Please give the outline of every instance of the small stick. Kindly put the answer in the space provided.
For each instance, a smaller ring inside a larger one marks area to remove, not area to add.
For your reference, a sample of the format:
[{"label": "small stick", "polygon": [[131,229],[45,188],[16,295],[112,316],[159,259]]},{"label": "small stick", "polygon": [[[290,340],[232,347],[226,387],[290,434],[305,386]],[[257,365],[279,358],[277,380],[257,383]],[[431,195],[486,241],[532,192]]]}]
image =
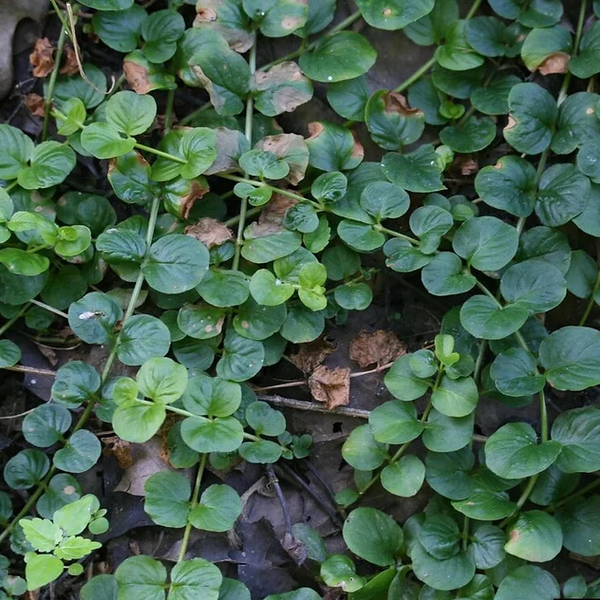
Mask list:
[{"label": "small stick", "polygon": [[290,539],[293,537],[292,530],[292,523],[287,504],[277,477],[271,464],[267,464],[265,467],[269,478],[269,484],[274,488],[282,509],[285,523],[286,534]]},{"label": "small stick", "polygon": [[265,401],[279,407],[296,409],[298,410],[318,412],[335,415],[345,416],[363,419],[368,419],[371,411],[347,407],[337,407],[332,410],[327,409],[325,405],[283,397],[278,395],[272,395],[258,394],[257,397],[261,400]]}]

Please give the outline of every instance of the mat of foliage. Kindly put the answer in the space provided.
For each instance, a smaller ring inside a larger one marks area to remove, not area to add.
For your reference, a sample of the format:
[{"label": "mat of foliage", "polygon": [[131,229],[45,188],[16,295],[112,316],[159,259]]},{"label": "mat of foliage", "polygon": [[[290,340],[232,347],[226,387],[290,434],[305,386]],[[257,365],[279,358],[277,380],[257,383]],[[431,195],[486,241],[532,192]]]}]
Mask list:
[{"label": "mat of foliage", "polygon": [[[459,6],[456,0],[356,0],[355,13],[331,0],[208,0],[135,3],[131,0],[80,0],[78,5],[51,0],[55,30],[37,41],[30,58],[34,79],[10,121],[25,103],[30,115],[0,126],[0,356],[9,404],[24,372],[29,384],[27,411],[9,417],[0,505],[1,598],[80,598],[84,600],[310,600],[342,598],[353,600],[544,600],[599,597],[600,472],[600,331],[593,326],[600,295],[600,96],[595,91],[600,65],[600,1],[478,0]],[[445,313],[427,342],[405,346],[396,336],[404,316],[395,315],[383,330],[362,332],[350,345],[350,355],[366,372],[323,361],[335,346],[326,337],[347,328],[380,297],[382,279],[392,298],[411,288],[424,306],[443,306]],[[288,417],[315,409],[352,418],[354,427],[330,460],[354,476],[343,488],[319,476],[320,457],[311,427],[294,426]],[[384,89],[372,89],[378,36],[425,49],[411,76]],[[115,489],[143,496],[135,523],[155,526],[154,549],[133,536],[127,546],[105,546],[129,529],[120,510],[109,509]],[[280,478],[299,482],[324,511],[328,534],[307,516],[293,523]],[[244,521],[251,495],[272,495],[271,508],[283,515],[278,558],[265,538],[269,520]],[[382,386],[369,411],[347,405],[356,381],[380,373]],[[109,451],[130,477],[98,493],[97,469]],[[261,392],[309,385],[311,404]],[[261,387],[266,373],[288,374],[291,360],[306,378]],[[289,560],[295,576],[271,581],[268,569],[251,571],[268,553],[273,574]],[[306,124],[302,115],[316,93],[329,107]],[[296,471],[300,464],[322,482],[319,494]],[[500,407],[511,413],[482,432],[480,425]],[[35,392],[33,378],[51,380],[51,393]],[[170,557],[157,551],[165,536],[172,541]],[[34,362],[43,355],[56,367],[47,370]],[[239,473],[259,473],[252,486]],[[260,47],[277,51],[268,63]],[[400,520],[397,507],[412,507]]]}]

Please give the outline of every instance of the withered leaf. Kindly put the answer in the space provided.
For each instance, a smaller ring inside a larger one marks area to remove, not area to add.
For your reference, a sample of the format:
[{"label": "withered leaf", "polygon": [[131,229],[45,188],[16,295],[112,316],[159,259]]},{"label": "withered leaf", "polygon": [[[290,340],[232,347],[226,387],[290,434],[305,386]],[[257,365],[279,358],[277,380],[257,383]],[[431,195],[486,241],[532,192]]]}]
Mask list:
[{"label": "withered leaf", "polygon": [[251,223],[246,230],[246,238],[255,238],[278,234],[284,231],[283,220],[287,211],[299,201],[280,194],[273,194],[273,195],[262,211],[257,222]]},{"label": "withered leaf", "polygon": [[127,81],[131,88],[137,93],[142,94],[146,94],[153,89],[153,85],[149,78],[149,71],[142,65],[137,63],[137,62],[125,60],[123,64],[123,71]]},{"label": "withered leaf", "polygon": [[328,410],[331,410],[338,406],[343,406],[349,404],[350,392],[350,368],[338,367],[330,369],[324,365],[319,365],[309,378],[308,383],[310,389],[313,397],[317,401],[325,403]]},{"label": "withered leaf", "polygon": [[204,217],[195,224],[185,228],[184,233],[200,241],[208,248],[220,245],[233,238],[233,231],[226,226],[221,222],[213,218],[208,217]]},{"label": "withered leaf", "polygon": [[570,57],[567,53],[561,52],[550,54],[538,67],[538,71],[545,76],[551,74],[560,74],[567,73]]},{"label": "withered leaf", "polygon": [[44,106],[44,99],[36,93],[32,93],[24,96],[24,102],[25,106],[29,111],[32,115],[37,116],[43,117],[45,113]]},{"label": "withered leaf", "polygon": [[34,77],[41,78],[45,77],[51,73],[54,67],[54,47],[48,38],[39,38],[35,44],[34,49],[29,58],[33,69],[32,73]]},{"label": "withered leaf", "polygon": [[328,355],[335,351],[336,347],[333,343],[323,337],[319,337],[314,341],[300,345],[299,352],[290,356],[292,363],[299,369],[305,373],[312,373],[323,361]]},{"label": "withered leaf", "polygon": [[79,72],[79,66],[76,53],[72,46],[66,44],[65,49],[65,54],[62,65],[58,73],[71,76]]},{"label": "withered leaf", "polygon": [[217,157],[210,167],[205,171],[204,175],[210,175],[230,172],[239,169],[238,162],[239,157],[249,149],[249,143],[245,136],[242,132],[222,127],[218,127],[213,130],[216,136],[216,145]]},{"label": "withered leaf", "polygon": [[414,115],[422,112],[419,108],[411,108],[408,103],[406,97],[399,93],[391,91],[384,94],[385,110],[387,112],[395,112],[405,116]]},{"label": "withered leaf", "polygon": [[278,158],[283,160],[288,163],[290,170],[285,180],[293,185],[297,185],[304,177],[308,166],[309,154],[309,150],[305,140],[302,136],[295,134],[284,133],[276,135],[266,136],[255,145],[256,149],[273,152]]},{"label": "withered leaf", "polygon": [[349,357],[358,364],[362,369],[374,364],[380,365],[385,364],[406,353],[407,349],[406,345],[398,339],[396,335],[390,331],[379,330],[372,332],[368,332],[363,330],[350,342],[349,353]]},{"label": "withered leaf", "polygon": [[[249,25],[249,19],[245,14],[240,3],[233,3],[229,0],[197,0],[196,7],[197,14],[193,24],[194,27],[204,27],[213,29],[219,32],[225,39],[231,48],[239,53],[244,53],[249,50],[253,43],[253,33],[249,26],[244,28],[245,23]],[[232,10],[238,14],[231,15]]]},{"label": "withered leaf", "polygon": [[112,436],[100,438],[105,445],[104,454],[108,456],[114,456],[116,459],[120,468],[127,469],[133,465],[134,461],[131,449],[130,443],[121,439],[117,436]]}]

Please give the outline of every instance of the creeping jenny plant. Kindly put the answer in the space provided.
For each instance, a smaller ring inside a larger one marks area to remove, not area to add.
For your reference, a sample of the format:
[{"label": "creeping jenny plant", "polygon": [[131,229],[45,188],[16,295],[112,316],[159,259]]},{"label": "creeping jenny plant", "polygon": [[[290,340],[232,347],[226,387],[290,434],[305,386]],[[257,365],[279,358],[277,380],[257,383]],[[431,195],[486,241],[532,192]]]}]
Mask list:
[{"label": "creeping jenny plant", "polygon": [[[338,491],[346,552],[330,554],[316,531],[301,522],[293,528],[296,543],[304,545],[312,586],[268,596],[268,600],[315,600],[339,592],[354,600],[440,599],[517,600],[599,597],[600,583],[578,575],[559,581],[544,563],[571,553],[586,561],[600,554],[600,479],[589,476],[600,471],[600,409],[579,393],[600,386],[600,336],[591,314],[600,299],[600,101],[594,77],[600,72],[600,1],[474,0],[463,15],[456,0],[356,0],[357,10],[345,19],[336,18],[336,0],[176,0],[142,5],[131,0],[80,0],[81,6],[51,2],[62,22],[55,67],[45,82],[42,133],[37,140],[9,124],[0,124],[0,368],[22,371],[21,350],[10,334],[19,328],[37,337],[69,327],[79,341],[107,348],[102,368],[72,359],[55,372],[51,401],[32,410],[21,422],[27,447],[6,460],[0,503],[2,597],[10,598],[70,577],[83,600],[248,600],[248,588],[213,564],[188,552],[192,531],[226,532],[234,528],[244,503],[233,486],[202,482],[207,469],[225,470],[239,460],[267,465],[308,456],[312,439],[288,431],[285,416],[254,394],[250,382],[262,369],[281,361],[292,345],[315,341],[332,320],[342,324],[350,311],[365,310],[373,300],[373,256],[384,256],[381,267],[403,274],[449,307],[432,344],[395,359],[383,379],[392,399],[382,403],[344,440],[341,457],[354,469],[354,486]],[[105,510],[77,476],[91,469],[101,456],[100,421],[125,442],[144,443],[160,433],[166,438],[172,470],[155,473],[145,483],[144,510],[157,526],[182,530],[178,560],[170,564],[142,554],[125,559],[113,572],[75,583],[110,525]],[[431,58],[394,89],[371,90],[368,74],[379,58],[368,38],[372,29],[388,30],[431,49]],[[308,136],[284,132],[276,119],[312,100],[315,83],[338,118],[308,124]],[[369,505],[369,492],[377,487],[387,495],[387,507],[428,487],[427,504],[404,523]],[[87,32],[120,58],[123,76],[111,83],[76,43]],[[493,399],[514,409],[515,418],[485,437],[474,434],[475,414]],[[300,48],[265,65],[256,60],[261,42],[289,36]],[[78,50],[79,74],[57,73],[67,40]],[[108,180],[82,192],[77,174],[91,164]],[[196,111],[174,116],[179,92],[205,101]],[[573,297],[585,301],[577,315],[555,310]],[[367,162],[360,139],[381,150]],[[547,413],[549,393],[559,413],[553,421]],[[534,420],[520,412],[534,402]],[[454,194],[458,172],[463,194]]]}]

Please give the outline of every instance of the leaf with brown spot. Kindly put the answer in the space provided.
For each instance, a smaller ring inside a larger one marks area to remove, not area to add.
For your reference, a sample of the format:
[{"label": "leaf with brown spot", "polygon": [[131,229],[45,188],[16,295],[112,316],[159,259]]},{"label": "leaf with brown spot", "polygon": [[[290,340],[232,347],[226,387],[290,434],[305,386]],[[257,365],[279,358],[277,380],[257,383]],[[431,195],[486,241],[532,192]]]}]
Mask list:
[{"label": "leaf with brown spot", "polygon": [[314,341],[300,345],[299,351],[295,354],[291,355],[290,359],[296,367],[305,373],[312,373],[323,361],[327,356],[335,351],[336,347],[333,343],[323,337],[319,337]]},{"label": "leaf with brown spot", "polygon": [[290,184],[297,185],[304,177],[308,166],[309,156],[309,149],[303,137],[296,134],[284,133],[282,134],[267,136],[260,140],[255,146],[256,149],[273,152],[280,159],[284,161],[289,165],[290,169],[288,174],[285,178]]},{"label": "leaf with brown spot", "polygon": [[41,78],[45,77],[51,73],[54,67],[54,47],[48,38],[39,38],[35,44],[34,49],[29,58],[33,69],[32,73],[34,77]]},{"label": "leaf with brown spot", "polygon": [[37,116],[43,117],[45,113],[44,104],[44,99],[37,94],[33,93],[24,96],[24,102],[25,106],[32,115]]},{"label": "leaf with brown spot", "polygon": [[399,340],[393,332],[389,331],[379,330],[372,332],[363,331],[350,342],[349,353],[349,358],[357,363],[362,369],[374,364],[380,365],[388,363],[400,356],[406,354],[407,348],[405,344]]},{"label": "leaf with brown spot", "polygon": [[273,194],[273,195],[262,211],[257,222],[252,223],[246,228],[245,237],[248,239],[253,238],[264,237],[280,233],[285,230],[283,222],[286,212],[299,201],[280,194]]},{"label": "leaf with brown spot", "polygon": [[243,132],[222,127],[218,127],[213,130],[216,136],[216,145],[217,157],[210,167],[205,171],[204,175],[212,175],[220,173],[228,173],[239,169],[238,160],[241,155],[249,149],[249,143]]},{"label": "leaf with brown spot", "polygon": [[204,244],[208,249],[220,245],[233,238],[233,231],[227,227],[221,222],[213,218],[208,217],[204,217],[195,224],[185,228],[184,233],[196,239]]},{"label": "leaf with brown spot", "polygon": [[354,169],[361,163],[364,157],[364,149],[354,133],[343,126],[323,121],[324,122],[312,122],[308,124],[309,137],[305,140],[310,151],[309,164],[320,170],[328,172],[333,171],[342,171]]},{"label": "leaf with brown spot", "polygon": [[299,106],[309,101],[313,95],[313,87],[311,81],[303,75],[297,64],[293,62],[283,62],[266,71],[259,70],[252,76],[251,87],[255,94],[255,106],[258,111],[267,116],[276,116],[284,112],[292,112]]},{"label": "leaf with brown spot", "polygon": [[350,369],[341,367],[330,369],[323,365],[319,365],[309,378],[308,382],[313,398],[318,401],[325,403],[328,410],[331,410],[338,406],[343,406],[349,404],[350,394]]},{"label": "leaf with brown spot", "polygon": [[568,65],[571,57],[566,53],[562,52],[558,52],[550,55],[538,66],[539,73],[545,76],[551,74],[562,74],[568,72]]},{"label": "leaf with brown spot", "polygon": [[174,89],[176,86],[174,78],[172,75],[166,73],[163,66],[151,63],[146,59],[139,49],[125,56],[123,66],[123,72],[130,87],[136,92],[140,94],[146,94],[153,90],[164,89]]},{"label": "leaf with brown spot", "polygon": [[231,49],[239,53],[244,53],[250,49],[254,40],[250,20],[243,9],[242,4],[239,0],[197,0],[196,5],[197,14],[192,26],[203,28],[210,28],[220,33],[228,43]]},{"label": "leaf with brown spot", "polygon": [[386,112],[395,112],[404,116],[415,115],[423,112],[418,108],[411,108],[408,103],[406,97],[399,93],[392,91],[390,92],[386,92],[383,97]]}]

